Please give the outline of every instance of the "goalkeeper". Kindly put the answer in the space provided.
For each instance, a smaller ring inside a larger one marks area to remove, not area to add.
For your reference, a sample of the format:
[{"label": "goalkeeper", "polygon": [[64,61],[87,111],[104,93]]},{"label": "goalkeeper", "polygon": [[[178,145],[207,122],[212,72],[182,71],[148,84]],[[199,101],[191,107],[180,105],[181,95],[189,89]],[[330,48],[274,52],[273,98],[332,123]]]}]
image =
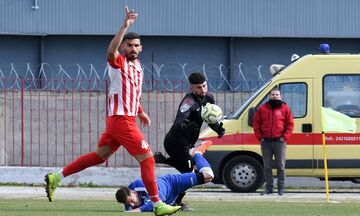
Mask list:
[{"label": "goalkeeper", "polygon": [[[184,193],[188,189],[194,186],[204,184],[209,182],[213,179],[214,175],[212,170],[209,164],[206,160],[202,155],[203,153],[209,145],[203,145],[193,149],[189,152],[192,156],[196,163],[196,167],[199,172],[196,173],[192,172],[180,174],[169,174],[163,175],[156,179],[157,184],[159,189],[159,195],[161,199],[167,204],[172,205],[176,205],[176,201],[177,197]],[[118,190],[115,195],[118,202],[125,204],[125,211],[130,212],[151,212],[153,209],[152,203],[148,194],[141,179],[138,179],[133,182],[127,187],[123,187]],[[208,141],[210,144],[212,143]]]},{"label": "goalkeeper", "polygon": [[[156,163],[165,163],[175,168],[182,173],[192,172],[194,167],[194,160],[188,153],[189,149],[193,148],[199,136],[201,126],[203,122],[201,115],[201,108],[208,103],[214,104],[215,103],[213,95],[208,92],[207,84],[205,77],[202,73],[194,72],[188,77],[191,92],[186,94],[180,103],[174,123],[165,137],[164,142],[164,146],[169,158],[167,158],[160,152],[156,152],[154,156]],[[223,123],[208,124],[217,134],[219,138],[223,136],[226,130],[222,127]],[[180,196],[177,203],[182,206],[182,210],[189,210],[181,201],[182,197]]]}]

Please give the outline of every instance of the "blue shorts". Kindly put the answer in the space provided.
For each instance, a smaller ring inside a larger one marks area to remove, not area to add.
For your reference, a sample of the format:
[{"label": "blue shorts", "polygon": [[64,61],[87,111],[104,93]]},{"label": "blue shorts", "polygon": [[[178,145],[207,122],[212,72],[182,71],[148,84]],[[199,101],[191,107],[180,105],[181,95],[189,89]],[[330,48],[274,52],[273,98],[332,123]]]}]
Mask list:
[{"label": "blue shorts", "polygon": [[158,178],[157,179],[157,184],[159,189],[159,193],[160,197],[165,203],[170,204],[174,204],[177,197],[187,190],[188,189],[196,185],[198,185],[197,177],[195,173],[185,173],[183,174],[169,174],[163,175]]}]

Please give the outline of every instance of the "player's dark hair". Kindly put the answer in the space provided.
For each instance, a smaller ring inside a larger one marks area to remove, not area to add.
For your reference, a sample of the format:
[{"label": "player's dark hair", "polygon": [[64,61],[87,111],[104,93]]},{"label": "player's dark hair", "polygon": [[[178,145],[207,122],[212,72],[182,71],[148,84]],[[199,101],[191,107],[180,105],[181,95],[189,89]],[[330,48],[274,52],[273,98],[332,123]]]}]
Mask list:
[{"label": "player's dark hair", "polygon": [[188,79],[191,85],[192,84],[201,84],[205,82],[206,80],[204,75],[203,74],[203,73],[198,72],[195,72],[191,73],[189,77],[188,78]]},{"label": "player's dark hair", "polygon": [[125,205],[128,196],[130,196],[131,192],[132,191],[128,188],[126,187],[122,187],[119,189],[118,190],[115,195],[116,199],[119,203],[124,203]]},{"label": "player's dark hair", "polygon": [[138,33],[132,32],[128,32],[130,33],[125,34],[122,42],[126,41],[127,40],[137,39],[141,39],[140,35],[136,34]]}]

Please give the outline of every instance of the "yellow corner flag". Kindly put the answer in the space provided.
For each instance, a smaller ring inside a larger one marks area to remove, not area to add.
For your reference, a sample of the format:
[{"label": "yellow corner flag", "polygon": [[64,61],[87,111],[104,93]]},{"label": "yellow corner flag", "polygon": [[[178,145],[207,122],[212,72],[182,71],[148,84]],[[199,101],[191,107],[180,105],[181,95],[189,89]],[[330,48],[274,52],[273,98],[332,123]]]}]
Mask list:
[{"label": "yellow corner flag", "polygon": [[351,118],[350,117],[339,112],[331,109],[322,107],[322,141],[323,145],[324,161],[325,182],[326,192],[326,199],[328,203],[330,200],[328,178],[327,156],[326,151],[325,132],[334,132],[351,133],[355,133],[356,131],[356,124],[355,119]]},{"label": "yellow corner flag", "polygon": [[322,128],[324,132],[336,132],[351,133],[355,133],[356,131],[356,120],[346,115],[332,109],[322,107]]}]

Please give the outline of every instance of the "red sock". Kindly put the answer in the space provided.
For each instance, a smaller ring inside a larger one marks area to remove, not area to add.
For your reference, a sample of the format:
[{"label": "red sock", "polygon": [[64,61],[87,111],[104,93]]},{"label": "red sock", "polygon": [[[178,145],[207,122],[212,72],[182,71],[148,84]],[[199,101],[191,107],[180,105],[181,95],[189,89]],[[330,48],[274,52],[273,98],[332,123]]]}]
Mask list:
[{"label": "red sock", "polygon": [[140,163],[142,180],[147,190],[152,202],[156,202],[160,201],[160,199],[158,193],[158,189],[155,178],[155,173],[154,169],[155,165],[155,161],[153,157],[149,157],[141,162]]},{"label": "red sock", "polygon": [[96,152],[92,152],[87,154],[79,156],[78,158],[63,168],[63,172],[62,172],[64,177],[81,171],[89,167],[97,165],[103,163],[105,160],[97,155]]}]

